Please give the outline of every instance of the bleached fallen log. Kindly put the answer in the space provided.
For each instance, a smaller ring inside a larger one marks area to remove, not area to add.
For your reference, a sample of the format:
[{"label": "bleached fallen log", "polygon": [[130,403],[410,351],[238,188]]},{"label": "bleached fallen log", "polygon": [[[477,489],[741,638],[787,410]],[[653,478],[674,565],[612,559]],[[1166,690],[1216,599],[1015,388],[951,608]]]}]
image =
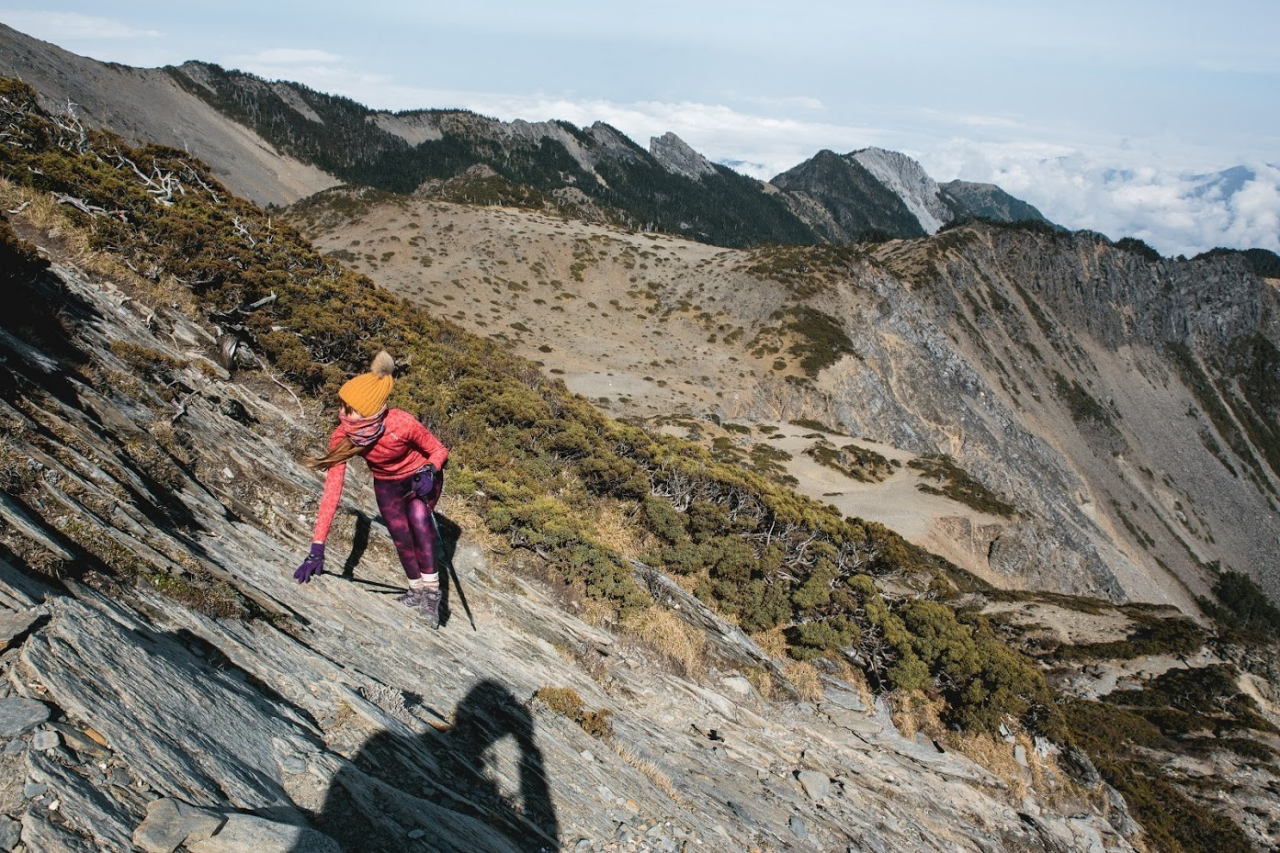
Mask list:
[{"label": "bleached fallen log", "polygon": [[54,194],[53,197],[56,202],[72,206],[91,216],[107,215],[111,212],[102,207],[90,204],[85,200],[65,194]]}]

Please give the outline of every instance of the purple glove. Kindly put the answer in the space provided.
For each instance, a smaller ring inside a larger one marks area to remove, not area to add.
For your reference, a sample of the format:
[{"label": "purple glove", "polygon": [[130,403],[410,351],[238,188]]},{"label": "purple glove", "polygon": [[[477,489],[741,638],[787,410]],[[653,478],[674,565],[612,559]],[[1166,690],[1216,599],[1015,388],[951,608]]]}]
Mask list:
[{"label": "purple glove", "polygon": [[323,573],[324,554],[325,546],[321,543],[313,543],[309,554],[293,575],[295,580],[299,583],[307,583],[313,578]]},{"label": "purple glove", "polygon": [[429,463],[410,476],[408,484],[408,492],[405,497],[412,495],[424,500],[429,498],[433,489],[436,470],[432,464]]}]

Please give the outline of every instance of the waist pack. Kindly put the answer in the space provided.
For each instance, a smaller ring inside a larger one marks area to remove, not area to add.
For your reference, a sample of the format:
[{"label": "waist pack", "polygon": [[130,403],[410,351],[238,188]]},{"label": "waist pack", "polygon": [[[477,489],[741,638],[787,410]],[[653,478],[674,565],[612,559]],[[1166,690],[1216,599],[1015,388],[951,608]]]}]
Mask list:
[{"label": "waist pack", "polygon": [[407,483],[407,489],[405,497],[415,496],[424,500],[428,499],[434,489],[436,473],[435,467],[429,464],[409,476]]}]

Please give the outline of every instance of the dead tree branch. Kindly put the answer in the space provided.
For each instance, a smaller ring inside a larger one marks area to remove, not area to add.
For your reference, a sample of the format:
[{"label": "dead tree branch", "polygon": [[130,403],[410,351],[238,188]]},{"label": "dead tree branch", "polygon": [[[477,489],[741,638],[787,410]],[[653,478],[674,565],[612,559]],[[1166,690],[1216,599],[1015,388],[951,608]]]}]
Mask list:
[{"label": "dead tree branch", "polygon": [[90,204],[85,200],[65,194],[53,194],[54,200],[59,203],[66,204],[74,207],[91,216],[107,215],[111,212],[102,207]]}]

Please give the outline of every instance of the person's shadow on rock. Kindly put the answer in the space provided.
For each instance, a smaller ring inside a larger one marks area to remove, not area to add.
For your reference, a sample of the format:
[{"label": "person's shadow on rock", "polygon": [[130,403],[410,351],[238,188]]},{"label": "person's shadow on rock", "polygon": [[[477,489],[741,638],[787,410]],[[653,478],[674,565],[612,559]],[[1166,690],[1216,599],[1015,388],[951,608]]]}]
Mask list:
[{"label": "person's shadow on rock", "polygon": [[335,776],[319,813],[313,816],[314,826],[334,839],[346,853],[417,851],[553,853],[559,849],[559,826],[531,713],[503,684],[488,680],[477,683],[457,706],[453,728],[410,739],[384,732],[370,739],[347,766]]}]

